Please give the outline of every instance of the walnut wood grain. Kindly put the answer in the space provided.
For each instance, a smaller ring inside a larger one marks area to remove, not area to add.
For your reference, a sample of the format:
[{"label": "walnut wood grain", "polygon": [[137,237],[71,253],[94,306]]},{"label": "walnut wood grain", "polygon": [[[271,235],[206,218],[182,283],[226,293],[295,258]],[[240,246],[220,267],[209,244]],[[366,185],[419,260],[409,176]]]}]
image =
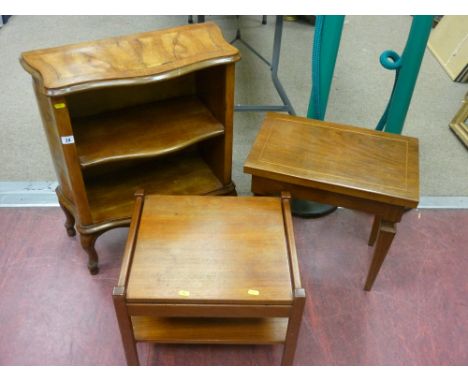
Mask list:
[{"label": "walnut wood grain", "polygon": [[196,97],[184,97],[162,101],[152,104],[146,104],[94,116],[74,120],[74,133],[81,165],[85,167],[109,162],[157,156],[177,151],[203,140],[224,134],[224,127]]},{"label": "walnut wood grain", "polygon": [[[290,269],[281,202],[280,198],[233,197],[179,196],[147,195],[141,219],[137,244],[127,289],[128,302],[185,303],[292,304],[292,292]],[[181,291],[187,291],[189,296],[181,295]]]},{"label": "walnut wood grain", "polygon": [[179,76],[185,73],[216,65],[234,62],[240,59],[238,50],[225,41],[218,26],[213,23],[204,23],[99,40],[57,47],[24,52],[20,60],[24,68],[42,83],[45,94],[53,96],[68,94],[73,92],[112,86],[131,85],[146,83]]},{"label": "walnut wood grain", "polygon": [[132,316],[132,322],[136,341],[143,341],[165,343],[206,344],[271,344],[282,343],[285,341],[288,318],[282,318],[192,318],[178,317],[166,318],[137,316]]},{"label": "walnut wood grain", "polygon": [[314,188],[411,208],[416,207],[419,200],[419,174],[418,139],[339,124],[283,115],[278,113],[268,113],[244,166],[244,171],[250,174],[307,187]]}]

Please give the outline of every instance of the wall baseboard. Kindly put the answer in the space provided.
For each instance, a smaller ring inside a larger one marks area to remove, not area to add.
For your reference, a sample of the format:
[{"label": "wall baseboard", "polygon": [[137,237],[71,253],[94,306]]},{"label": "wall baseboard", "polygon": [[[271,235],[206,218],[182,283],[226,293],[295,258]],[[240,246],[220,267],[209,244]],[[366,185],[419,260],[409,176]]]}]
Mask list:
[{"label": "wall baseboard", "polygon": [[[55,191],[58,182],[50,181],[48,182],[0,182],[0,207],[55,207],[59,206]],[[468,209],[468,197],[464,196],[424,196],[420,198],[419,209]]]},{"label": "wall baseboard", "polygon": [[462,196],[459,197],[455,196],[424,196],[420,198],[420,202],[418,208],[421,209],[468,209],[468,197]]},{"label": "wall baseboard", "polygon": [[52,181],[48,182],[0,182],[0,207],[52,207],[59,206],[56,194],[55,193],[55,189],[59,183]]}]

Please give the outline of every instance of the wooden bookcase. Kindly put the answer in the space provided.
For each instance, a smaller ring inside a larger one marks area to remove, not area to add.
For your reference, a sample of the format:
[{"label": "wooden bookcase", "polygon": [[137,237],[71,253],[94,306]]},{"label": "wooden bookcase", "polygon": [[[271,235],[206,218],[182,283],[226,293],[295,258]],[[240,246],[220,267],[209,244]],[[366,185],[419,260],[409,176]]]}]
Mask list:
[{"label": "wooden bookcase", "polygon": [[59,184],[56,190],[59,202],[66,216],[65,226],[70,237],[79,232],[81,243],[89,257],[88,268],[92,274],[98,273],[98,258],[94,246],[97,237],[108,229],[129,225],[134,201],[134,194],[137,189],[144,189],[146,193],[212,195],[235,194],[235,187],[231,179],[234,82],[234,63],[240,59],[238,50],[225,41],[219,28],[213,23],[205,23],[22,53],[20,63],[33,76],[33,84],[56,172]]}]

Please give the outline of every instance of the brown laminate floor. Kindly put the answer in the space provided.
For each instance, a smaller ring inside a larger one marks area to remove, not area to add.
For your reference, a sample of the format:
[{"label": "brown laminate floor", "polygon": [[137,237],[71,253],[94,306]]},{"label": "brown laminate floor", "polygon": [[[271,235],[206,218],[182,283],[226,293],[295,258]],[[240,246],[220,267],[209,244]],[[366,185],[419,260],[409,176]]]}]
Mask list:
[{"label": "brown laminate floor", "polygon": [[[295,361],[295,365],[468,365],[468,211],[421,210],[408,212],[399,225],[396,238],[371,292],[362,291],[372,251],[366,244],[372,220],[371,216],[341,209],[329,216],[316,220],[293,219],[303,282],[308,295]],[[117,277],[128,229],[117,229],[104,234],[96,243],[101,263],[99,276],[91,276],[86,269],[86,257],[76,238],[68,238],[63,227],[64,217],[59,208],[2,208],[0,214],[0,365],[124,365],[125,360],[112,302],[111,293]],[[139,349],[142,364],[159,365],[274,365],[280,362],[282,346],[236,346],[152,345],[140,344]]]}]

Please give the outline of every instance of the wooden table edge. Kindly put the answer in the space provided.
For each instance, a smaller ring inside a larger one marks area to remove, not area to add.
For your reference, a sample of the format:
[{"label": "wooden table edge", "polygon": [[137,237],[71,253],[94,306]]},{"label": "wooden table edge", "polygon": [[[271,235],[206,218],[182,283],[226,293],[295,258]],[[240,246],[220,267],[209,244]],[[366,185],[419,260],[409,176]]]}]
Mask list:
[{"label": "wooden table edge", "polygon": [[125,296],[128,283],[128,279],[130,274],[130,270],[136,245],[138,230],[141,218],[145,198],[143,190],[140,190],[135,193],[136,199],[134,209],[130,225],[126,246],[124,252],[120,274],[117,284],[114,288],[113,293],[114,296],[118,295]]},{"label": "wooden table edge", "polygon": [[[308,186],[301,183],[302,178],[279,173],[273,173],[252,166],[250,163],[246,162],[243,168],[244,173],[261,178],[269,179],[271,181],[277,181],[283,183],[289,183],[293,185],[309,188],[314,188],[323,191],[362,199],[371,200],[376,202],[403,207],[416,208],[419,203],[419,192],[417,198],[413,196],[407,199],[399,197],[391,196],[389,197],[384,194],[346,186],[342,186],[334,184],[310,180],[306,180]],[[351,189],[358,192],[354,195],[347,192],[346,191]],[[337,189],[335,190],[330,190],[329,185],[331,185]]]}]

